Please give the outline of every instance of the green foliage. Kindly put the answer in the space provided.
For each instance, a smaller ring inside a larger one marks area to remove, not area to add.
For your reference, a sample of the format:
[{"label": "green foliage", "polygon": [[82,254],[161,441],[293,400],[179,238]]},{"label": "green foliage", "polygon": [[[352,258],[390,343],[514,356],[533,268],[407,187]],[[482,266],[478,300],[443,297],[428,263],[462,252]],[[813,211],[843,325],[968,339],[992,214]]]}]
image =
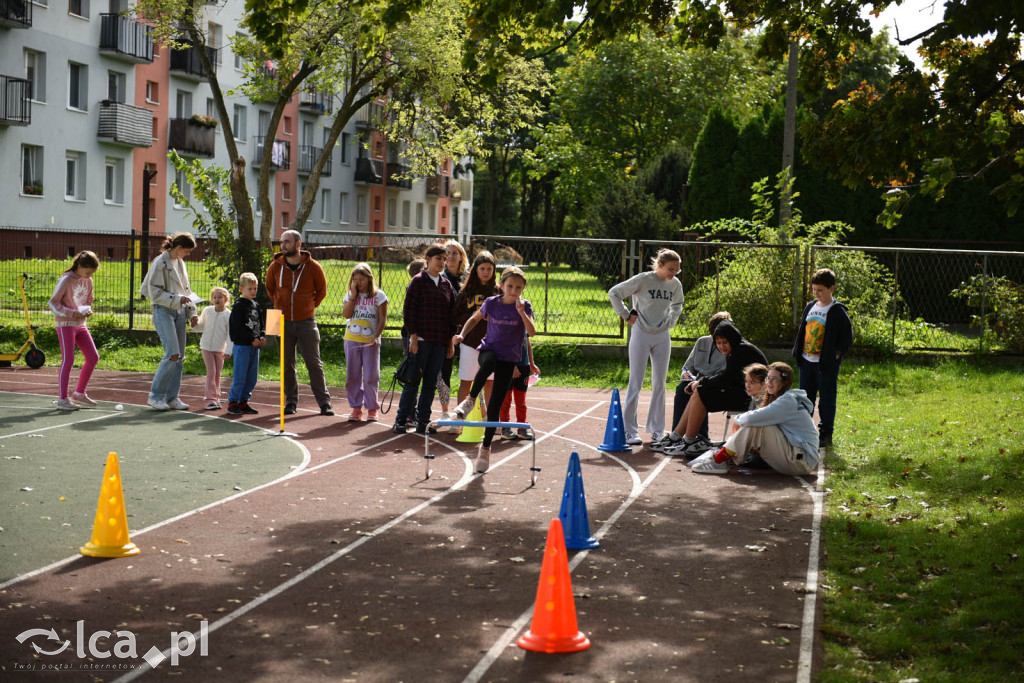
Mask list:
[{"label": "green foliage", "polygon": [[732,180],[730,165],[739,143],[739,130],[733,117],[717,106],[710,111],[695,144],[689,177],[691,189],[687,210],[688,219],[692,224],[734,216],[730,206],[728,189]]},{"label": "green foliage", "polygon": [[640,169],[637,178],[643,190],[658,200],[665,202],[667,210],[675,217],[680,218],[684,211],[682,189],[687,182],[692,155],[688,150],[677,144],[672,144],[661,155],[648,165]]},{"label": "green foliage", "polygon": [[978,312],[972,315],[972,324],[992,332],[995,336],[1008,350],[1019,353],[1024,352],[1024,286],[1003,277],[994,277],[990,275],[976,274],[951,292],[951,296],[964,301],[970,307]]}]

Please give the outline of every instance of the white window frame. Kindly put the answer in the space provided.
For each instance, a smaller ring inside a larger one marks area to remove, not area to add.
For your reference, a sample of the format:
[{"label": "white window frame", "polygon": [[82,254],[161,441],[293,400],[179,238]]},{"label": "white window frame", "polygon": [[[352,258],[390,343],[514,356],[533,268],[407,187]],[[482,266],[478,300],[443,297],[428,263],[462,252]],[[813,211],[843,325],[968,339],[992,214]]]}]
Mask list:
[{"label": "white window frame", "polygon": [[391,196],[387,201],[387,223],[389,227],[397,227],[397,199]]},{"label": "white window frame", "polygon": [[[43,180],[43,175],[44,147],[39,145],[21,144],[20,192],[21,196],[42,197],[43,195],[28,194],[23,191],[26,186],[33,186],[37,183],[42,186]],[[31,177],[26,179],[25,175],[27,166]]]},{"label": "white window frame", "polygon": [[[68,66],[67,108],[72,111],[87,112],[89,99],[88,92],[88,65],[75,62],[69,61]],[[72,102],[72,83],[75,83],[78,92],[77,105]],[[74,76],[77,70],[77,78]]]},{"label": "white window frame", "polygon": [[242,142],[247,141],[247,106],[234,103],[232,124],[233,128],[233,134],[235,139]]},{"label": "white window frame", "polygon": [[366,225],[368,218],[368,199],[367,195],[361,193],[357,195],[357,212],[356,220],[358,225]]},{"label": "white window frame", "polygon": [[339,199],[339,222],[342,224],[348,224],[350,221],[350,196],[348,192],[340,192]]},{"label": "white window frame", "polygon": [[113,157],[108,157],[105,159],[104,172],[104,203],[109,205],[124,206],[124,160]]},{"label": "white window frame", "polygon": [[71,16],[88,20],[90,16],[90,4],[89,0],[77,0],[80,4],[79,11],[77,12],[73,11],[72,6],[72,0],[68,0],[68,14]]},{"label": "white window frame", "polygon": [[331,209],[331,190],[327,189],[321,189],[321,223],[330,223],[332,214]]},{"label": "white window frame", "polygon": [[432,233],[436,232],[437,226],[437,203],[428,203],[428,230]]},{"label": "white window frame", "polygon": [[351,165],[351,157],[349,148],[351,144],[351,135],[346,132],[341,132],[341,163],[345,165]]},{"label": "white window frame", "polygon": [[410,200],[403,200],[402,207],[402,228],[411,228],[411,204]]},{"label": "white window frame", "polygon": [[177,89],[175,101],[175,118],[180,119],[188,119],[194,114],[192,98],[192,91],[183,89]]},{"label": "white window frame", "polygon": [[291,183],[286,182],[282,182],[282,201],[291,201]]},{"label": "white window frame", "polygon": [[46,103],[46,53],[39,51],[25,48],[24,53],[25,78],[30,81],[32,93],[31,98],[32,103]]},{"label": "white window frame", "polygon": [[417,202],[416,206],[415,219],[416,219],[415,224],[416,229],[422,230],[424,226],[423,223],[423,218],[424,206],[422,202]]},{"label": "white window frame", "polygon": [[[127,74],[112,69],[108,69],[107,78],[107,88],[106,99],[122,104],[127,102]],[[114,92],[111,94],[111,83],[112,79],[114,83]]]},{"label": "white window frame", "polygon": [[146,102],[150,104],[159,104],[159,83],[154,81],[146,81]]},{"label": "white window frame", "polygon": [[82,202],[86,201],[86,164],[87,158],[84,152],[68,150],[65,157],[65,191],[64,195],[66,201]]},{"label": "white window frame", "polygon": [[[176,170],[172,180],[174,184],[185,198],[191,200],[191,187],[187,179],[187,174],[183,171],[178,171]],[[174,197],[173,204],[175,209],[185,209],[187,205],[180,204],[178,199]]]},{"label": "white window frame", "polygon": [[[234,69],[237,71],[242,72],[244,71],[245,61],[241,56],[234,51],[234,43],[232,46]],[[246,34],[236,31],[234,35],[236,39],[241,38],[245,38]]]}]

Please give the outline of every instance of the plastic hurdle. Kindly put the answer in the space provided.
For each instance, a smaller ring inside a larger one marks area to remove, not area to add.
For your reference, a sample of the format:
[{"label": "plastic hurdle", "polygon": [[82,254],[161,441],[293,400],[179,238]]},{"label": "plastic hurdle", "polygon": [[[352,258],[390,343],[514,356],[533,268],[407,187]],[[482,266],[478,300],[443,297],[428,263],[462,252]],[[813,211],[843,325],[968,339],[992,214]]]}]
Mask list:
[{"label": "plastic hurdle", "polygon": [[[504,428],[527,429],[534,438],[530,441],[532,445],[531,476],[531,486],[535,486],[537,474],[540,470],[536,465],[536,435],[530,423],[516,422],[484,421],[454,420],[443,419],[432,423],[439,427],[462,426],[471,426],[487,428],[492,427],[498,429]],[[429,479],[432,473],[431,461],[436,457],[429,453],[429,434],[424,434],[425,479]]]}]

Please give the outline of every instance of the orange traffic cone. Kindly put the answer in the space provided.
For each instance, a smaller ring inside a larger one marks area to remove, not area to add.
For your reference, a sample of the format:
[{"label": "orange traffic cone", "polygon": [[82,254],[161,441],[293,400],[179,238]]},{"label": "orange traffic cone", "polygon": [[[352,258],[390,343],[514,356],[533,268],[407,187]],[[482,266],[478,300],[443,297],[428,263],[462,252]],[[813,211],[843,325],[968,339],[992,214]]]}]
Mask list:
[{"label": "orange traffic cone", "polygon": [[517,640],[518,646],[529,651],[552,653],[568,653],[581,651],[590,647],[590,640],[578,629],[562,525],[558,518],[554,518],[550,523],[532,620],[529,631]]},{"label": "orange traffic cone", "polygon": [[81,553],[88,556],[110,558],[133,556],[139,554],[140,550],[136,545],[130,542],[118,460],[115,452],[109,452],[106,464],[91,540],[81,548]]}]

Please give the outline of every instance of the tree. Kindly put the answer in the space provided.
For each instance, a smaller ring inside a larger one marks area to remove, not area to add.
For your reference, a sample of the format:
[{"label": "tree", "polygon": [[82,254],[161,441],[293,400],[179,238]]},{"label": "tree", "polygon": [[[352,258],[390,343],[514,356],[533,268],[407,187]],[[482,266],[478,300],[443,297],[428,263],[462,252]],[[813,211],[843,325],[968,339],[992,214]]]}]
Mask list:
[{"label": "tree", "polygon": [[709,221],[734,216],[729,190],[732,179],[731,164],[739,142],[739,131],[733,118],[719,108],[714,108],[709,114],[695,145],[689,177],[691,190],[687,210],[687,216],[690,222]]},{"label": "tree", "polygon": [[[303,87],[336,97],[335,118],[320,155],[315,161],[290,227],[301,231],[318,195],[320,175],[344,126],[362,106],[379,99],[388,100],[378,125],[392,142],[401,142],[404,162],[415,176],[432,172],[442,158],[459,158],[475,150],[482,131],[490,126],[496,111],[473,75],[462,70],[465,18],[458,0],[426,0],[410,11],[381,0],[330,0],[316,4],[303,0],[247,1],[242,26],[250,33],[232,38],[232,48],[245,62],[245,82],[241,90],[254,101],[268,102],[274,107],[264,137],[274,139],[287,101]],[[162,44],[195,46],[202,61],[217,109],[232,170],[228,177],[231,201],[237,223],[237,247],[244,269],[257,270],[258,264],[254,216],[246,180],[245,161],[236,146],[223,91],[206,48],[202,0],[138,0],[138,13],[154,24],[155,39]],[[263,212],[259,235],[263,248],[269,249],[273,231],[270,180],[272,145],[265,145],[257,182],[257,200]],[[510,55],[502,63],[514,65],[523,60]],[[493,81],[499,82],[504,74],[495,74]]]}]

